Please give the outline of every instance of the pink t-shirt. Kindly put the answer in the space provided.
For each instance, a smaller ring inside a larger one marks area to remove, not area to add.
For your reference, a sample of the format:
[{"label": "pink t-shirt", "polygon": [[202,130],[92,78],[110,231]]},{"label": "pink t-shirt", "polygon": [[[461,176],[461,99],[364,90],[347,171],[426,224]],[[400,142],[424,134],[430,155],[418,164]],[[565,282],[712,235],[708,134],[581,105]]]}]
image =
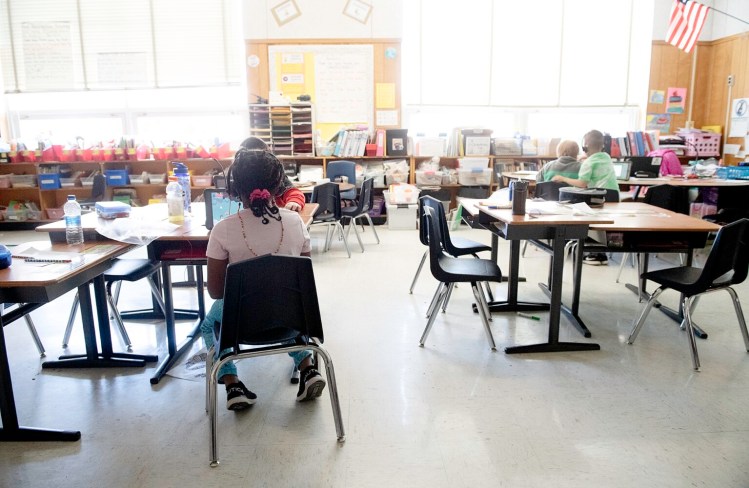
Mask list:
[{"label": "pink t-shirt", "polygon": [[[281,222],[270,218],[268,224],[263,224],[262,219],[254,216],[250,210],[245,209],[218,222],[212,230],[210,234],[206,255],[210,258],[220,260],[228,260],[232,263],[267,254],[298,256],[311,250],[309,234],[298,213],[280,208]],[[241,228],[244,223],[244,236]]]}]

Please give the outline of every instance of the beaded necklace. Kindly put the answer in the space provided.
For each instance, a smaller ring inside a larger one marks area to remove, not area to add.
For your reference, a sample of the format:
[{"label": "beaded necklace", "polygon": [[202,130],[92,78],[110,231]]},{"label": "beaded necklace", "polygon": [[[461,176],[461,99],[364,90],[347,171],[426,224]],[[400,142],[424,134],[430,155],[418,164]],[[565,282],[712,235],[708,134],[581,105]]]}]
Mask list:
[{"label": "beaded necklace", "polygon": [[[257,257],[258,255],[250,246],[247,240],[245,229],[244,222],[241,216],[241,212],[237,214],[239,218],[241,226],[242,233],[245,244],[247,248],[254,257]],[[284,232],[283,219],[279,220],[281,227],[281,233],[280,240],[276,249],[272,254],[277,254],[280,250],[284,237]]]}]

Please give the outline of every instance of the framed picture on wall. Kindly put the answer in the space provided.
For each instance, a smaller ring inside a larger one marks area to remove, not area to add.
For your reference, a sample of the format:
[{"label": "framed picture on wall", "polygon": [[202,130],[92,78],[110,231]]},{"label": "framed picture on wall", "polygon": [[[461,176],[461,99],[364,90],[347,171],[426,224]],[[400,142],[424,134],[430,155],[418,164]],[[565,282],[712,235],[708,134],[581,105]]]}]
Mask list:
[{"label": "framed picture on wall", "polygon": [[372,5],[368,4],[363,1],[359,0],[348,0],[344,9],[344,15],[352,18],[364,24],[366,24],[371,13],[372,9]]},{"label": "framed picture on wall", "polygon": [[276,22],[280,26],[281,26],[300,16],[301,12],[295,1],[296,0],[287,0],[277,5],[271,9]]}]

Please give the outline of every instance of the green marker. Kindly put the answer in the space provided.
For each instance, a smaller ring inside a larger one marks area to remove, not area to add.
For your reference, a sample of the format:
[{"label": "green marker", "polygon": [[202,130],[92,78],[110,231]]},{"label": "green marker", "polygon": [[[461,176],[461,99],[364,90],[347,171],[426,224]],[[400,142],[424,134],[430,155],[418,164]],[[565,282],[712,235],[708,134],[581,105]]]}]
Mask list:
[{"label": "green marker", "polygon": [[540,321],[540,317],[535,316],[527,314],[521,312],[517,312],[517,315],[521,317],[537,321]]}]

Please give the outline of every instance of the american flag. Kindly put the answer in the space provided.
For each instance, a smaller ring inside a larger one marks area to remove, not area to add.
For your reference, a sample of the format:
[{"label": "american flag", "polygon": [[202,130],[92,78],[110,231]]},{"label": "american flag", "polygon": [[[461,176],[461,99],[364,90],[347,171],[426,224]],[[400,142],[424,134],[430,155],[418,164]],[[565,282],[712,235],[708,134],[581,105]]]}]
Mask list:
[{"label": "american flag", "polygon": [[666,36],[666,41],[671,44],[689,53],[697,40],[704,25],[708,11],[708,7],[693,0],[675,0],[671,10],[669,27]]}]

